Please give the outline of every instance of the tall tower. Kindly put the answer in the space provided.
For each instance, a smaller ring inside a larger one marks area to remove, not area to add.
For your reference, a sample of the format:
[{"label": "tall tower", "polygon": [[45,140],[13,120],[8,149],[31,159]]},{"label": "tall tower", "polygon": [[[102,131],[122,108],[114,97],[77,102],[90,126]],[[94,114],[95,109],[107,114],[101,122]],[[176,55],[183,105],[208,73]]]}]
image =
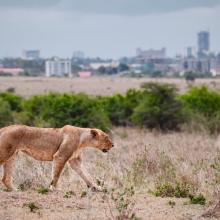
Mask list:
[{"label": "tall tower", "polygon": [[209,52],[210,48],[210,35],[209,31],[202,31],[198,33],[198,56],[203,56],[205,55]]}]

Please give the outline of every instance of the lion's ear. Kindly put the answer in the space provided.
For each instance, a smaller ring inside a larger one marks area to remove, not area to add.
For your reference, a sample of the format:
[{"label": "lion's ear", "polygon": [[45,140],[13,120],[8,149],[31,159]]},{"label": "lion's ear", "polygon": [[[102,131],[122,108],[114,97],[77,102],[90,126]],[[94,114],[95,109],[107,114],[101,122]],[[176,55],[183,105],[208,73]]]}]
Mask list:
[{"label": "lion's ear", "polygon": [[92,129],[91,130],[92,137],[97,138],[99,135],[97,131],[98,130]]}]

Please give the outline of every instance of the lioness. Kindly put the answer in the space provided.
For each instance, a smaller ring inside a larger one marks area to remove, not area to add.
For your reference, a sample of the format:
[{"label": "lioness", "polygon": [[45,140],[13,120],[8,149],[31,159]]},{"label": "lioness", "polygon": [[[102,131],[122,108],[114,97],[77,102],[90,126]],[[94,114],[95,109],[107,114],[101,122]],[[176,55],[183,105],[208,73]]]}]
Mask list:
[{"label": "lioness", "polygon": [[55,189],[62,170],[67,161],[73,170],[84,180],[88,187],[90,187],[94,190],[99,190],[99,188],[83,168],[81,159],[80,150],[85,147],[93,147],[106,152],[114,146],[107,134],[98,129],[83,128],[67,125],[62,128],[38,128],[21,125],[13,125],[0,129],[0,165],[3,165],[4,171],[2,181],[6,187],[10,190],[14,189],[11,182],[12,170],[13,162],[18,152],[21,151],[38,160],[45,161],[53,161],[53,165],[52,180],[50,186],[51,189]]}]

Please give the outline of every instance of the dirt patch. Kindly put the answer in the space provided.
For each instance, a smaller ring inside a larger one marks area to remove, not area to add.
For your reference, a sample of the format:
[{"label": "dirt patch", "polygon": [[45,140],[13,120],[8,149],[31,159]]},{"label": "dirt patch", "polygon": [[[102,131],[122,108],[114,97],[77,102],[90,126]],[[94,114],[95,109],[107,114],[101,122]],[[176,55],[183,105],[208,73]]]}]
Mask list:
[{"label": "dirt patch", "polygon": [[[31,219],[33,220],[38,219],[59,220],[82,219],[112,219],[118,215],[114,208],[114,204],[106,200],[103,193],[97,193],[89,192],[85,197],[81,198],[81,192],[77,192],[76,195],[70,198],[64,198],[64,192],[51,192],[45,196],[33,191],[26,192],[1,192],[0,209],[0,219],[9,220],[27,220]],[[199,205],[192,205],[186,204],[188,200],[186,199],[162,198],[155,197],[148,195],[141,195],[136,195],[136,199],[135,212],[137,216],[142,219],[154,220],[167,219],[172,220],[201,219],[201,215],[207,207]],[[38,208],[33,211],[27,206],[31,203],[35,204]],[[172,201],[176,205],[171,206],[168,201]]]}]

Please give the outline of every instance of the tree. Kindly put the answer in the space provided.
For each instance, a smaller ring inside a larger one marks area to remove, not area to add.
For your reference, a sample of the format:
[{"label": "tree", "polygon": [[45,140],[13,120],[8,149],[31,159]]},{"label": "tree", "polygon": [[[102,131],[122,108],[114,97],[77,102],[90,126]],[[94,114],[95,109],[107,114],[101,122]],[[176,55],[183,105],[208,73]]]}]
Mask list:
[{"label": "tree", "polygon": [[106,68],[103,66],[102,66],[98,68],[98,72],[102,74],[105,74],[106,72]]},{"label": "tree", "polygon": [[120,63],[118,67],[118,71],[120,72],[127,71],[129,70],[129,66],[125,64],[121,63]]},{"label": "tree", "polygon": [[182,110],[182,105],[181,101],[177,100],[176,95],[177,97],[177,90],[175,86],[168,84],[147,83],[143,85],[144,92],[144,96],[142,100],[138,106],[134,110],[134,112],[131,117],[133,122],[138,125],[141,126],[152,129],[154,128],[159,129],[164,131],[169,130],[179,130],[179,125],[183,122],[184,118]]},{"label": "tree", "polygon": [[196,74],[191,71],[187,72],[185,72],[184,76],[186,81],[191,82],[189,81],[194,82],[196,78]]}]

